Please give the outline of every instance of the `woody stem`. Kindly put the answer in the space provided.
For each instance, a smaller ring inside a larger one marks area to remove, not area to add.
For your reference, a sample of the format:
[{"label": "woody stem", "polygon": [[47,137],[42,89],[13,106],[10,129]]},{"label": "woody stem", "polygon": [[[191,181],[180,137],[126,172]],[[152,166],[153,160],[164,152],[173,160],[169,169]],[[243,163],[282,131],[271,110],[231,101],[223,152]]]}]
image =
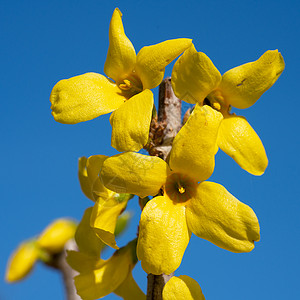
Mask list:
[{"label": "woody stem", "polygon": [[[166,160],[170,152],[172,147],[172,143],[174,138],[179,131],[181,127],[181,100],[176,97],[173,91],[171,84],[171,78],[167,78],[160,84],[159,91],[159,100],[158,119],[158,123],[163,124],[164,128],[160,144],[155,146],[155,150],[152,155],[156,155]],[[164,286],[167,282],[174,274],[173,272],[169,275],[164,274],[158,275],[148,274],[147,279],[148,279],[147,292],[147,300],[162,300],[162,291]]]},{"label": "woody stem", "polygon": [[52,260],[47,263],[48,266],[58,270],[61,273],[64,284],[66,300],[80,300],[81,298],[77,294],[76,289],[74,283],[74,278],[78,273],[71,268],[68,264],[66,260],[67,250],[73,250],[78,251],[78,248],[76,244],[75,240],[71,239],[66,244],[63,251],[58,254],[54,255],[52,258]]}]

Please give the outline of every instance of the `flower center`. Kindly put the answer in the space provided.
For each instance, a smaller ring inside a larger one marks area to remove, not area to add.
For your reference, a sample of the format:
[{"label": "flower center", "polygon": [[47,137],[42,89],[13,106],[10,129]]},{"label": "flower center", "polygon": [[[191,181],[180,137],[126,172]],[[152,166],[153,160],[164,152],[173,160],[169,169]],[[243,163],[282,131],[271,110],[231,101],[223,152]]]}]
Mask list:
[{"label": "flower center", "polygon": [[129,98],[136,94],[140,93],[143,89],[140,79],[133,74],[129,75],[131,76],[128,76],[119,83],[118,85],[121,90],[129,94]]},{"label": "flower center", "polygon": [[186,175],[177,173],[174,173],[169,176],[168,177],[164,189],[165,194],[174,202],[177,203],[184,203],[194,196],[197,187],[197,183]]},{"label": "flower center", "polygon": [[186,191],[184,187],[180,186],[178,186],[178,190],[180,194],[186,193],[184,192]]},{"label": "flower center", "polygon": [[204,105],[208,105],[212,107],[214,109],[220,112],[224,115],[228,114],[230,110],[231,106],[227,104],[220,90],[215,90],[207,96],[208,97],[204,99],[203,104]]}]

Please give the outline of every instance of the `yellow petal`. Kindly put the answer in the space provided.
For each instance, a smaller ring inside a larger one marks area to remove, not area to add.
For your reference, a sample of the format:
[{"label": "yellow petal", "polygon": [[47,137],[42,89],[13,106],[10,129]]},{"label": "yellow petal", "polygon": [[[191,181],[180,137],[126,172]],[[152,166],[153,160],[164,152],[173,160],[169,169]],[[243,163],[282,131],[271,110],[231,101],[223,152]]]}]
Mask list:
[{"label": "yellow petal", "polygon": [[100,174],[104,184],[108,188],[119,193],[128,193],[137,195],[143,198],[149,195],[156,195],[166,180],[169,169],[165,161],[157,157],[144,155],[132,152],[128,152],[123,154],[114,156],[107,159],[104,163]]},{"label": "yellow petal", "polygon": [[131,42],[125,34],[123,25],[122,20],[122,14],[120,10],[116,8],[113,13],[112,18],[110,23],[109,34],[109,47],[105,64],[104,69],[105,74],[109,77],[118,82],[126,78],[126,75],[131,73],[133,69],[134,65],[136,61],[136,55],[135,50]]},{"label": "yellow petal", "polygon": [[108,156],[100,155],[95,155],[88,158],[82,156],[79,160],[79,169],[78,174],[81,188],[85,195],[90,199],[95,202],[98,198],[106,199],[114,196],[115,193],[107,189],[99,178],[100,169],[102,168],[103,163]]},{"label": "yellow petal", "polygon": [[37,244],[42,248],[50,252],[54,253],[58,253],[62,251],[65,245],[68,240],[74,237],[77,225],[74,221],[67,219],[58,219],[53,222],[45,229],[37,240]]},{"label": "yellow petal", "polygon": [[190,200],[186,209],[186,216],[189,229],[196,235],[211,242],[220,247],[233,252],[250,252],[254,247],[254,241],[258,241],[260,237],[259,230],[259,224],[256,216],[252,209],[239,201],[222,186],[212,182],[204,182],[199,184],[196,196]]},{"label": "yellow petal", "polygon": [[227,154],[231,157],[245,170],[254,175],[262,175],[264,172],[268,164],[268,161],[264,147],[260,139],[256,133],[252,128],[245,118],[238,116],[232,115],[223,119],[220,126],[218,137],[218,144],[221,149]]},{"label": "yellow petal", "polygon": [[99,238],[106,244],[114,249],[118,249],[115,239],[115,234],[114,236],[118,216],[125,210],[128,201],[119,202],[117,198],[111,198],[106,200],[99,199],[94,205],[90,221],[90,224]]},{"label": "yellow petal", "polygon": [[109,113],[122,105],[126,99],[122,96],[121,91],[114,83],[102,75],[95,73],[87,73],[82,75],[81,75],[59,81],[54,87],[50,96],[52,115],[57,122],[68,124],[75,124],[93,119],[101,115]]},{"label": "yellow petal", "polygon": [[105,245],[104,244],[98,237],[94,231],[92,227],[91,229],[90,222],[91,216],[93,209],[93,207],[89,207],[91,208],[86,209],[83,216],[81,221],[78,226],[75,235],[75,239],[77,244],[80,251],[90,256],[94,256],[94,257],[98,258],[100,257],[100,253],[103,248]]},{"label": "yellow petal", "polygon": [[113,197],[115,193],[107,189],[103,184],[99,177],[99,174],[101,169],[104,162],[108,157],[109,156],[101,155],[95,155],[89,157],[87,163],[87,172],[90,183],[94,201],[97,201],[99,198],[106,199]]},{"label": "yellow petal", "polygon": [[175,95],[180,99],[193,104],[198,103],[202,103],[205,98],[213,89],[217,88],[222,78],[220,73],[209,58],[205,54],[201,52],[197,52],[193,44],[191,47],[186,50],[182,56],[178,59],[173,68],[172,75],[172,85]]},{"label": "yellow petal", "polygon": [[139,151],[147,143],[149,135],[150,124],[152,116],[152,110],[154,102],[152,92],[149,90],[144,90],[144,91],[132,97],[121,106],[120,108],[113,112],[110,118],[110,122],[112,126],[112,138],[111,143],[114,148],[121,152],[126,151]]},{"label": "yellow petal", "polygon": [[201,288],[198,283],[194,279],[190,277],[185,275],[182,275],[178,277],[174,276],[167,282],[163,289],[162,298],[164,300],[205,300],[204,296],[202,292]]},{"label": "yellow petal", "polygon": [[97,268],[99,264],[103,261],[98,257],[94,256],[90,256],[90,255],[84,252],[79,252],[75,251],[67,250],[67,255],[66,259],[68,264],[70,265],[72,269],[76,270],[78,272],[84,272],[91,271]]},{"label": "yellow petal", "polygon": [[195,109],[185,124],[174,139],[169,162],[170,167],[174,172],[183,173],[194,179],[197,181],[203,181],[210,177],[214,169],[215,162],[214,158],[215,154],[217,135],[220,123],[222,119],[222,114],[208,106],[204,106],[196,105]]},{"label": "yellow petal", "polygon": [[108,157],[109,156],[101,155],[93,155],[95,156],[90,156],[87,161],[87,171],[88,177],[92,186],[94,183],[94,182],[99,176],[100,171],[104,162]]},{"label": "yellow petal", "polygon": [[179,266],[186,248],[189,242],[190,234],[187,226],[184,206],[175,204],[169,198],[162,196],[158,196],[148,202],[142,212],[139,227],[139,235],[137,249],[137,255],[145,272],[157,275],[164,273],[169,274],[175,271]]},{"label": "yellow petal", "polygon": [[276,50],[269,50],[262,55],[258,60],[239,66],[228,71],[223,75],[220,87],[222,94],[229,105],[230,104],[237,108],[243,109],[252,106],[260,97],[260,96],[274,84],[284,70],[285,64],[282,55]]},{"label": "yellow petal", "polygon": [[7,282],[13,282],[18,281],[26,277],[32,269],[39,255],[39,249],[34,241],[29,241],[21,244],[14,252],[10,257],[7,267],[6,272],[5,278]]},{"label": "yellow petal", "polygon": [[81,189],[85,196],[91,200],[94,201],[94,199],[92,191],[91,184],[88,177],[86,165],[87,163],[87,158],[85,157],[80,157],[78,163],[78,175]]},{"label": "yellow petal", "polygon": [[89,271],[82,273],[74,278],[76,288],[78,294],[82,299],[87,300],[92,300],[100,298],[105,296],[111,293],[119,287],[124,281],[128,275],[132,268],[130,258],[128,255],[127,251],[124,253],[118,251],[108,260],[103,263],[95,270]]},{"label": "yellow petal", "polygon": [[139,287],[135,281],[133,277],[131,271],[123,282],[114,292],[116,294],[121,297],[125,300],[146,300],[146,296]]},{"label": "yellow petal", "polygon": [[160,84],[162,80],[164,75],[165,67],[188,48],[191,46],[192,40],[184,38],[179,38],[181,39],[168,40],[155,45],[144,47],[140,50],[137,56],[137,60],[135,69],[142,82],[144,89],[150,89],[154,88]]}]

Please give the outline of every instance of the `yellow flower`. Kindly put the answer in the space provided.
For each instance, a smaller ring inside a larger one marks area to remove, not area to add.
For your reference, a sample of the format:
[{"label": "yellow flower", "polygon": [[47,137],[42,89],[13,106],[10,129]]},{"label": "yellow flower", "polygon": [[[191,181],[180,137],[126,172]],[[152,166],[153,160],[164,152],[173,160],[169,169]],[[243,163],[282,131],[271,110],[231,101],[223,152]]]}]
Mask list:
[{"label": "yellow flower", "polygon": [[[90,207],[85,210],[85,211],[81,221],[78,226],[75,235],[75,240],[78,247],[79,251],[88,255],[89,256],[94,257],[98,260],[100,256],[100,254],[105,245],[102,241],[96,234],[92,227],[91,228],[90,223],[91,215],[94,207]],[[78,269],[72,265],[70,266],[76,270]]]},{"label": "yellow flower", "polygon": [[[77,290],[84,299],[95,299],[99,297],[104,293],[108,294],[112,292],[124,297],[124,299],[145,299],[139,296],[144,295],[135,282],[130,271],[128,274],[128,268],[132,268],[136,261],[136,257],[133,264],[130,256],[126,266],[127,253],[121,249],[118,253],[122,254],[119,260],[112,257],[107,261],[100,258],[101,252],[105,246],[105,245],[96,234],[94,230],[90,225],[90,221],[93,208],[89,207],[85,212],[75,234],[75,239],[79,249],[79,251],[67,251],[67,262],[72,268],[82,275],[77,278],[78,285]],[[115,232],[116,234],[124,228],[124,220],[119,218],[116,227]],[[93,274],[99,274],[103,271],[102,278],[98,278],[91,281],[85,279]],[[109,284],[109,275],[116,274],[119,276],[112,279],[112,288]],[[121,272],[121,274],[115,272],[112,268],[116,268],[116,272]],[[135,241],[134,247],[135,249],[136,242]],[[94,294],[96,298],[92,298]],[[134,250],[131,245],[131,250]],[[125,274],[122,273],[124,270]]]},{"label": "yellow flower", "polygon": [[179,267],[192,232],[201,238],[206,239],[220,247],[235,252],[248,252],[254,248],[254,241],[259,241],[259,225],[256,216],[250,207],[240,202],[219,184],[203,181],[210,177],[214,168],[214,160],[218,130],[222,119],[222,114],[208,106],[202,106],[197,105],[187,122],[175,137],[168,164],[159,158],[129,152],[106,159],[102,167],[100,174],[104,184],[111,190],[121,190],[143,197],[150,195],[155,196],[163,188],[163,195],[154,198],[148,202],[142,212],[139,229],[139,235],[137,249],[137,256],[141,261],[143,269],[148,273],[157,274],[170,274]]},{"label": "yellow flower", "polygon": [[21,244],[15,251],[11,256],[9,260],[6,272],[6,282],[13,282],[18,281],[24,278],[29,274],[39,257],[39,248],[37,245],[35,240],[31,240]]},{"label": "yellow flower", "polygon": [[[144,294],[137,285],[132,276],[132,270],[137,261],[135,252],[136,244],[136,239],[124,247],[116,251],[112,257],[107,260],[98,259],[92,263],[84,259],[81,259],[80,267],[78,267],[78,255],[71,258],[71,259],[77,266],[77,270],[79,270],[80,274],[74,278],[76,288],[79,296],[84,300],[89,300],[101,298],[113,292],[127,300],[135,299],[139,300],[146,299]],[[68,262],[70,263],[70,258],[68,255]],[[70,253],[77,253],[73,251]]]},{"label": "yellow flower", "polygon": [[221,124],[218,136],[218,145],[224,152],[230,156],[244,169],[250,173],[255,175],[259,175],[263,174],[268,164],[268,160],[262,143],[260,139],[244,117],[238,116],[229,112],[231,106],[241,109],[247,108],[251,106],[259,99],[261,95],[273,85],[283,71],[285,65],[282,57],[278,50],[268,51],[263,54],[258,60],[239,66],[228,71],[222,76],[207,56],[203,53],[197,52],[194,46],[190,46],[175,64],[172,73],[172,85],[176,96],[185,101],[191,103],[209,104],[209,105],[223,114],[224,118]]},{"label": "yellow flower", "polygon": [[61,218],[63,219],[58,219],[51,223],[42,233],[39,237],[37,241],[38,246],[43,249],[51,253],[58,253],[63,250],[65,245],[68,240],[74,237],[77,225],[74,221],[67,219]]},{"label": "yellow flower", "polygon": [[77,225],[74,221],[64,218],[58,219],[51,223],[42,233],[39,237],[22,243],[10,257],[6,273],[6,279],[8,282],[12,282],[20,280],[26,277],[32,269],[36,261],[40,260],[47,263],[51,260],[51,256],[60,252],[63,250],[65,245],[68,240],[74,237]]},{"label": "yellow flower", "polygon": [[165,300],[205,300],[205,298],[199,285],[194,279],[190,277],[185,275],[182,275],[178,277],[174,276],[167,282],[163,289],[162,295],[162,299]]},{"label": "yellow flower", "polygon": [[109,157],[102,155],[96,155],[88,158],[82,156],[79,160],[79,168],[78,175],[82,191],[88,198],[95,202],[95,204],[92,210],[89,222],[90,226],[94,229],[95,234],[100,238],[103,243],[113,248],[118,249],[115,239],[115,232],[119,216],[126,208],[128,202],[133,196],[129,194],[120,194],[112,191],[106,188],[101,181],[98,175],[104,162]]},{"label": "yellow flower", "polygon": [[93,119],[101,115],[114,111],[110,118],[110,122],[112,126],[112,146],[119,151],[138,151],[147,143],[153,105],[153,93],[149,90],[159,85],[163,78],[165,67],[192,44],[190,39],[180,39],[168,40],[158,44],[142,48],[137,55],[132,44],[125,34],[122,22],[120,9],[116,8],[112,17],[109,30],[109,48],[104,68],[104,72],[109,78],[96,73],[88,73],[58,82],[54,87],[50,97],[52,113],[56,121],[68,124],[73,124]]}]

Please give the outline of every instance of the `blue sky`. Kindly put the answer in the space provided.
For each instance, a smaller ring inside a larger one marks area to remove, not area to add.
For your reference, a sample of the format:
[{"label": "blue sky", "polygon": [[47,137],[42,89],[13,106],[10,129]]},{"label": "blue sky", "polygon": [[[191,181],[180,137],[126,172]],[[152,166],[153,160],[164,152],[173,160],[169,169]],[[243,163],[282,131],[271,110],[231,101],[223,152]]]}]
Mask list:
[{"label": "blue sky", "polygon": [[[269,158],[269,165],[264,175],[260,177],[252,176],[242,170],[228,157],[220,151],[217,156],[215,172],[210,180],[222,184],[241,201],[251,206],[258,216],[261,228],[261,240],[252,252],[247,254],[230,253],[194,236],[192,238],[176,275],[189,275],[199,282],[207,299],[298,299],[300,241],[299,230],[299,127],[298,105],[299,91],[299,19],[300,3],[295,0],[275,1],[150,1],[20,1],[0,0],[0,52],[1,70],[0,77],[1,99],[1,194],[2,208],[0,212],[2,241],[0,249],[0,300],[37,299],[64,299],[59,274],[38,265],[30,277],[24,281],[13,285],[7,285],[3,280],[7,259],[18,243],[39,233],[55,218],[69,216],[79,220],[85,208],[94,204],[81,193],[77,177],[77,162],[79,157],[97,154],[113,155],[117,153],[110,145],[111,130],[107,116],[76,125],[64,125],[55,122],[51,115],[49,97],[52,88],[57,81],[90,71],[102,73],[108,46],[108,29],[111,16],[115,7],[121,8],[126,33],[138,51],[144,46],[179,37],[193,38],[197,50],[206,53],[222,73],[231,68],[256,59],[268,49],[279,49],[285,60],[286,68],[276,84],[251,108],[234,112],[244,115],[263,141]],[[135,213],[128,233],[118,241],[122,245],[135,236],[139,215],[137,202],[134,198],[129,206]],[[133,275],[144,290],[146,286],[146,275],[138,263]],[[171,75],[172,65],[166,69],[166,75]],[[116,299],[113,295],[106,299]]]}]

